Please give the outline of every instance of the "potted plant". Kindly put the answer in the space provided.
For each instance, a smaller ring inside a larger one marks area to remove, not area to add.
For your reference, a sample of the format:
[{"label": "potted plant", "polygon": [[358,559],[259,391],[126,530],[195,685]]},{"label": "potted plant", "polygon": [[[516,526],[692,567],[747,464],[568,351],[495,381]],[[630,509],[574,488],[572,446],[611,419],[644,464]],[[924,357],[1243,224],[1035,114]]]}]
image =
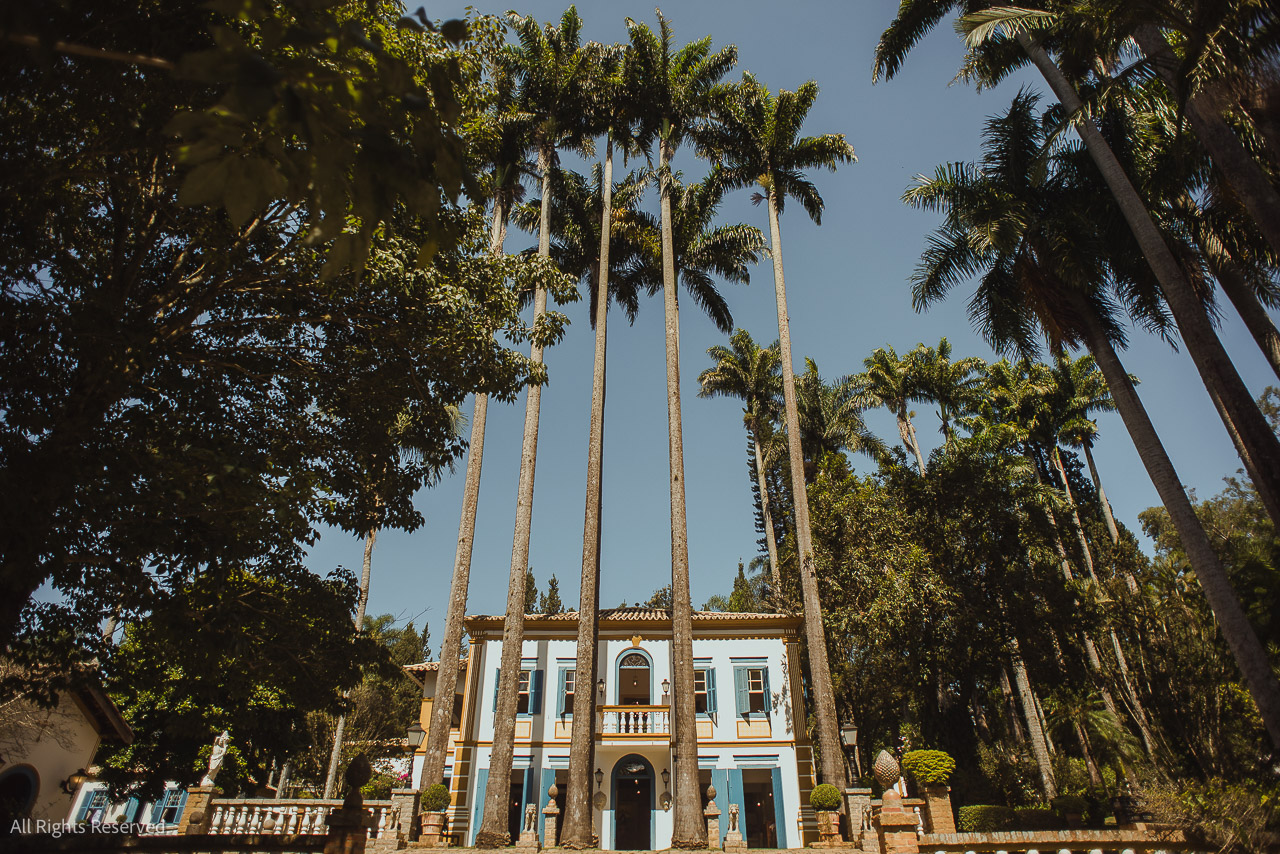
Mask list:
[{"label": "potted plant", "polygon": [[810,803],[817,815],[818,821],[820,843],[837,844],[843,842],[840,831],[839,812],[841,797],[839,790],[833,785],[824,783],[817,786],[812,790],[810,797]]},{"label": "potted plant", "polygon": [[1069,829],[1075,829],[1083,827],[1083,817],[1088,810],[1089,804],[1086,798],[1080,795],[1059,795],[1051,801],[1051,805],[1062,817]]},{"label": "potted plant", "polygon": [[956,767],[956,761],[946,752],[938,750],[914,750],[906,753],[902,759],[902,767],[912,778],[919,793],[923,794],[926,804],[927,831],[933,833],[955,833],[955,821],[950,799],[948,782]]},{"label": "potted plant", "polygon": [[441,783],[436,783],[426,789],[422,797],[423,818],[422,833],[422,839],[428,846],[440,845],[444,834],[445,811],[451,801],[448,788]]}]

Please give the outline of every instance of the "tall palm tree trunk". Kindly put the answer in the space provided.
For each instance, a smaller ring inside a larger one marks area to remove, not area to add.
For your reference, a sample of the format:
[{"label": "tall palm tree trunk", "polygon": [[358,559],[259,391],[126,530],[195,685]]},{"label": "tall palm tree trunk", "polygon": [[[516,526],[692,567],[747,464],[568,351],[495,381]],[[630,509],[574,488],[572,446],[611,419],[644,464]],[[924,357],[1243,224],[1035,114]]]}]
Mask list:
[{"label": "tall palm tree trunk", "polygon": [[1245,148],[1215,104],[1211,92],[1199,92],[1184,100],[1185,88],[1178,77],[1181,63],[1158,26],[1145,23],[1134,30],[1134,39],[1173,96],[1181,105],[1197,137],[1236,196],[1248,211],[1274,253],[1280,254],[1280,194],[1259,165]]},{"label": "tall palm tree trunk", "polygon": [[[1155,757],[1155,743],[1143,705],[1130,679],[1126,657],[1114,628],[1108,625],[1107,630],[1117,662],[1116,676],[1133,719],[1138,728],[1148,755]],[[1085,535],[1059,450],[1056,446],[1052,451],[1051,458],[1070,509],[1072,523],[1087,571],[1096,591],[1100,591],[1100,583],[1096,573],[1091,549]],[[1109,692],[1104,692],[1104,698],[1108,703],[1108,708],[1119,721],[1119,716]],[[1093,656],[1098,656],[1095,650]]]},{"label": "tall palm tree trunk", "polygon": [[[363,630],[363,621],[367,606],[371,572],[371,558],[376,538],[377,530],[371,528],[366,535],[363,559],[361,581],[356,613],[354,620],[357,633]],[[333,746],[327,772],[324,794],[325,799],[334,797],[336,787],[345,729],[345,714],[340,714],[337,721]],[[349,690],[344,693],[344,698],[351,696]]]},{"label": "tall palm tree trunk", "polygon": [[1012,641],[1012,651],[1011,661],[1015,686],[1029,734],[1030,747],[1041,778],[1041,787],[1047,801],[1057,796],[1056,783],[1053,772],[1047,734],[1041,718],[1037,702],[1030,682],[1025,663],[1020,654],[1018,642],[1015,637]]},{"label": "tall palm tree trunk", "polygon": [[770,564],[773,598],[776,604],[781,601],[782,587],[775,533],[772,518],[768,488],[765,472],[765,464],[758,431],[758,415],[752,414],[750,418],[751,441],[753,446],[757,486],[760,494],[762,519],[765,532],[766,546]]},{"label": "tall palm tree trunk", "polygon": [[[488,396],[481,391],[475,397],[460,523],[443,638],[439,656],[436,689],[427,736],[423,768],[418,784],[419,789],[442,782],[452,720],[469,583],[485,438]],[[495,196],[490,251],[495,256],[501,254],[506,232],[508,197],[500,190]]]},{"label": "tall palm tree trunk", "polygon": [[[595,743],[596,703],[595,680],[597,669],[604,411],[606,386],[606,328],[609,297],[609,252],[611,236],[612,170],[613,142],[611,134],[607,139],[603,168],[600,266],[596,278],[595,338],[584,523],[584,535],[576,654],[574,703],[564,820],[560,843],[564,848],[580,849],[592,847],[593,823],[591,788]],[[544,843],[551,848],[556,840],[547,839]]]},{"label": "tall palm tree trunk", "polygon": [[805,631],[814,704],[822,780],[843,790],[848,783],[838,735],[837,714],[830,671],[812,541],[792,357],[777,201],[772,187],[767,194],[772,259],[779,329],[780,358],[797,538],[798,564],[803,604]]},{"label": "tall palm tree trunk", "polygon": [[[1189,353],[1225,425],[1271,519],[1280,525],[1280,439],[1271,431],[1216,335],[1204,307],[1163,239],[1144,202],[1092,120],[1086,118],[1074,125],[1116,200],[1159,284]],[[1080,114],[1083,106],[1077,92],[1038,41],[1023,31],[1015,37],[1039,69],[1068,114]]]},{"label": "tall palm tree trunk", "polygon": [[1275,374],[1280,378],[1280,332],[1254,292],[1247,285],[1239,269],[1232,264],[1216,265],[1214,272],[1219,284],[1247,328]]},{"label": "tall palm tree trunk", "polygon": [[[475,840],[476,848],[504,847],[510,840],[508,828],[510,786],[522,648],[540,410],[541,384],[530,384],[527,394],[515,528],[503,637],[493,739],[482,823]],[[549,232],[551,148],[545,141],[538,147],[542,197],[538,255],[549,258],[550,237]],[[537,287],[534,301],[534,327],[546,312],[547,295],[544,288]],[[531,344],[531,361],[539,365],[543,362],[543,346],[536,337]]]},{"label": "tall palm tree trunk", "polygon": [[912,452],[916,459],[919,473],[923,477],[925,473],[925,465],[919,445],[915,429],[904,407],[896,414],[898,427],[906,449]]},{"label": "tall palm tree trunk", "polygon": [[[1118,529],[1110,503],[1106,496],[1091,450],[1090,442],[1083,443],[1083,449],[1090,472],[1092,480],[1098,495],[1098,501],[1101,508],[1108,531],[1113,543],[1118,545],[1120,540]],[[1137,593],[1136,583],[1131,589],[1131,593]]]},{"label": "tall palm tree trunk", "polygon": [[1000,669],[999,684],[1004,701],[1003,710],[1006,721],[1014,735],[1015,739],[1020,746],[1027,746],[1027,737],[1023,729],[1022,723],[1017,714],[1015,696],[1008,673],[1007,668],[1002,664]]},{"label": "tall palm tree trunk", "polygon": [[1184,551],[1203,589],[1220,631],[1231,649],[1274,746],[1280,747],[1280,687],[1269,660],[1185,493],[1175,470],[1135,390],[1099,320],[1082,297],[1074,295],[1075,309],[1083,324],[1085,341],[1103,374],[1126,427],[1179,536]]},{"label": "tall palm tree trunk", "polygon": [[670,494],[671,498],[673,707],[672,748],[675,770],[673,830],[671,844],[672,848],[693,849],[706,847],[707,839],[699,787],[692,637],[692,613],[688,556],[679,369],[679,330],[671,201],[670,147],[666,141],[659,141],[659,167],[669,443]]}]

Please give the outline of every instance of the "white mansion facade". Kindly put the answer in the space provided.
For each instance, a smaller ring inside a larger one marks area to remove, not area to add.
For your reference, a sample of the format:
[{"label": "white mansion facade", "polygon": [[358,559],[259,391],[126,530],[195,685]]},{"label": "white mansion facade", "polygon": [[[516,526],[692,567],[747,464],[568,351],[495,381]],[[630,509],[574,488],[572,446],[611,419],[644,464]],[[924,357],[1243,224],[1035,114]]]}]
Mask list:
[{"label": "white mansion facade", "polygon": [[[544,834],[542,815],[552,783],[557,782],[562,809],[576,693],[597,691],[596,765],[603,775],[604,808],[595,812],[602,850],[668,848],[673,824],[668,806],[674,780],[670,742],[671,622],[668,610],[638,607],[600,610],[598,670],[589,676],[576,672],[577,613],[526,616],[511,788],[511,824],[514,839],[527,805],[537,806],[539,835]],[[730,804],[737,804],[743,833],[751,847],[796,848],[816,839],[816,825],[807,798],[813,784],[812,750],[805,731],[799,658],[800,618],[785,615],[695,612],[693,616],[699,770],[702,789],[713,783],[721,812],[721,838],[727,830]],[[488,776],[502,633],[502,616],[472,616],[464,623],[471,643],[455,689],[457,697],[446,772],[452,797],[447,831],[459,844],[472,845],[479,826]],[[428,728],[435,686],[435,663],[411,666],[425,684],[421,726]],[[413,780],[420,778],[423,755],[415,755]]]}]

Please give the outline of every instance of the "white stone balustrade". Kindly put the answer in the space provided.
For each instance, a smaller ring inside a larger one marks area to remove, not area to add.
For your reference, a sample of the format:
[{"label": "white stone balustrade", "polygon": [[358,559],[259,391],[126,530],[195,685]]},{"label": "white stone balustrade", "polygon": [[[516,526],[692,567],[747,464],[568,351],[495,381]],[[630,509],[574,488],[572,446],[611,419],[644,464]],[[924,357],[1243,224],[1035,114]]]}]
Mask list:
[{"label": "white stone balustrade", "polygon": [[602,718],[599,732],[604,736],[670,736],[670,711],[668,706],[650,706],[626,705],[624,706],[599,706]]},{"label": "white stone balustrade", "polygon": [[[212,802],[213,813],[209,829],[209,834],[222,835],[259,834],[264,835],[325,835],[328,831],[326,820],[330,813],[341,808],[343,803],[340,799],[222,799]],[[370,839],[395,839],[399,830],[399,810],[393,809],[391,800],[379,801],[365,801],[363,806],[373,814],[373,825],[370,829]]]}]

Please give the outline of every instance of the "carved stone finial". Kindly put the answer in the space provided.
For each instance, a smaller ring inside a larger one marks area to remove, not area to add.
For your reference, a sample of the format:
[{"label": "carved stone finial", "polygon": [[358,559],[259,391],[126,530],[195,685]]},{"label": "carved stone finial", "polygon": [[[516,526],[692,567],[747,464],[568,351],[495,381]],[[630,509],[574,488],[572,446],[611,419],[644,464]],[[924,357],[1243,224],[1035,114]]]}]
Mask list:
[{"label": "carved stone finial", "polygon": [[896,783],[900,775],[900,769],[897,760],[886,750],[882,750],[877,756],[873,768],[873,775],[882,788],[888,788]]},{"label": "carved stone finial", "polygon": [[557,785],[554,781],[549,788],[547,792],[550,799],[554,801],[558,796],[559,790]]},{"label": "carved stone finial", "polygon": [[706,796],[709,801],[714,801],[717,795],[717,791],[712,784],[708,784],[706,791]]}]

